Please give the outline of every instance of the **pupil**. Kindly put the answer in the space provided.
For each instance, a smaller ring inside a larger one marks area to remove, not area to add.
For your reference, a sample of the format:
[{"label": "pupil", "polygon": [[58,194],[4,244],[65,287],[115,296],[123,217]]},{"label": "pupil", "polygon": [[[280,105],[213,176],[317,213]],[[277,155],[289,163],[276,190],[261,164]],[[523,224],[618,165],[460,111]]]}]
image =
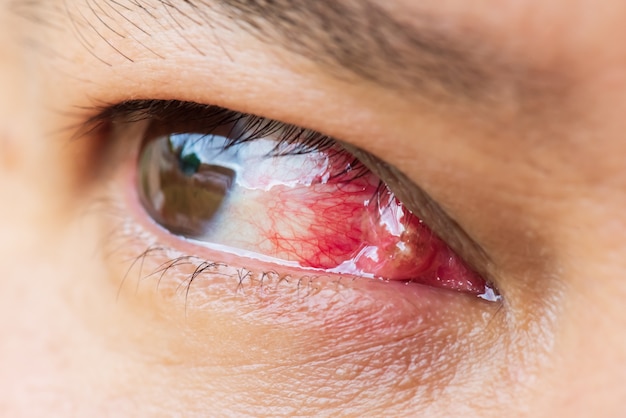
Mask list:
[{"label": "pupil", "polygon": [[180,161],[180,168],[183,173],[188,176],[192,176],[194,174],[198,172],[201,162],[197,155],[194,153],[183,155]]},{"label": "pupil", "polygon": [[210,234],[213,225],[219,224],[220,211],[235,181],[236,173],[233,169],[203,160],[203,155],[199,152],[184,149],[187,141],[177,141],[175,136],[159,138],[146,144],[140,156],[139,173],[140,198],[144,206],[156,222],[172,232],[192,238],[200,238]]}]

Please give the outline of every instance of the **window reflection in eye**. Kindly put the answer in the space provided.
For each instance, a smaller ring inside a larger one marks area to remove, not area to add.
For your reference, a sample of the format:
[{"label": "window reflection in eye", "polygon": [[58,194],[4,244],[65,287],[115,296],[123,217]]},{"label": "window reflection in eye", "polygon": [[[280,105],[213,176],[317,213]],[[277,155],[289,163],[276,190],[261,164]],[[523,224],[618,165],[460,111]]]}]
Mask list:
[{"label": "window reflection in eye", "polygon": [[166,117],[152,115],[155,106],[171,107],[171,103],[157,101],[150,104],[151,109],[144,116],[149,122],[138,161],[136,186],[140,200],[149,217],[170,233],[196,245],[285,266],[366,279],[378,279],[420,284],[472,294],[488,300],[498,300],[497,292],[459,257],[416,216],[406,209],[384,182],[332,138],[306,129],[259,117],[215,107],[200,108],[191,103],[187,113],[180,102],[175,113]]}]

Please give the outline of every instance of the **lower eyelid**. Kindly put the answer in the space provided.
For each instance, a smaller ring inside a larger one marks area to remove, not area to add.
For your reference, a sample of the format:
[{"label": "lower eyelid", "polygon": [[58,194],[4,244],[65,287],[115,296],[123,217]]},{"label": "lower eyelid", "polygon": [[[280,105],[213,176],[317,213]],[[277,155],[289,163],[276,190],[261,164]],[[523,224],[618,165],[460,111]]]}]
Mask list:
[{"label": "lower eyelid", "polygon": [[[158,305],[150,305],[159,312],[158,317],[177,318],[172,325],[185,328],[185,345],[191,347],[191,354],[184,361],[198,367],[228,367],[229,373],[251,363],[270,364],[284,369],[292,368],[313,377],[325,376],[325,385],[335,385],[334,396],[340,396],[346,385],[339,371],[344,370],[350,380],[349,388],[370,388],[373,379],[379,387],[389,387],[383,393],[393,398],[407,389],[434,394],[449,383],[457,370],[464,370],[463,362],[480,362],[475,345],[485,342],[486,334],[471,331],[485,325],[493,304],[477,304],[475,300],[425,287],[400,285],[386,286],[381,282],[331,278],[296,277],[284,280],[274,275],[244,277],[240,284],[239,268],[221,265],[214,272],[207,261],[155,244],[158,240],[128,218],[129,224],[122,229],[117,243],[124,246],[120,253],[110,256],[128,260],[117,269],[116,277],[127,275],[120,291],[123,298],[157,297]],[[190,284],[190,278],[198,269],[202,270]]]},{"label": "lower eyelid", "polygon": [[[422,392],[440,391],[459,370],[489,359],[499,337],[496,304],[476,301],[473,297],[426,287],[337,277],[283,276],[262,271],[246,276],[247,270],[219,263],[215,266],[202,258],[189,255],[168,247],[157,236],[146,230],[131,216],[116,217],[110,224],[118,233],[109,243],[119,250],[109,255],[109,265],[121,298],[134,304],[136,300],[149,300],[140,306],[158,312],[150,317],[165,318],[172,327],[185,329],[185,344],[193,351],[192,364],[213,367],[227,363],[236,368],[247,362],[278,365],[305,370],[312,366],[311,377],[346,368],[350,371],[350,387],[370,387],[372,378],[379,375],[378,385],[390,387],[385,393],[419,387]],[[329,374],[327,384],[341,382],[340,376]],[[243,357],[226,353],[248,353]],[[230,337],[223,339],[225,331]]]}]

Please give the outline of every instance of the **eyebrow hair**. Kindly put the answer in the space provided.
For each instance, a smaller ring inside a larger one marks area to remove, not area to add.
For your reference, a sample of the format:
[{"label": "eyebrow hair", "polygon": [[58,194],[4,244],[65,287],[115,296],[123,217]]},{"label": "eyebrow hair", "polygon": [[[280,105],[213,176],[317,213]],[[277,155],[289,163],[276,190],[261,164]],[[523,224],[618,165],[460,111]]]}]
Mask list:
[{"label": "eyebrow hair", "polygon": [[[467,22],[460,23],[422,10],[404,13],[388,10],[382,6],[383,0],[90,0],[85,3],[105,26],[104,34],[93,28],[96,35],[126,58],[133,61],[111,43],[108,37],[120,36],[102,18],[112,19],[102,6],[113,12],[113,19],[123,19],[139,30],[149,35],[150,29],[146,21],[159,19],[152,12],[160,5],[168,13],[180,36],[202,54],[195,44],[184,38],[183,25],[173,17],[176,13],[185,19],[185,25],[207,25],[211,31],[216,27],[237,26],[269,45],[275,45],[306,58],[334,77],[352,82],[354,76],[394,90],[400,95],[434,98],[469,99],[472,104],[514,102],[514,108],[523,113],[536,113],[536,103],[562,95],[564,81],[518,57],[499,50],[494,40],[476,30]],[[30,0],[10,0],[10,4],[41,26],[55,20],[51,15],[75,16],[64,1]],[[85,26],[84,22],[74,23],[75,29],[81,37],[79,25]],[[220,15],[225,18],[225,22],[216,22]],[[88,48],[90,43],[81,38]],[[151,53],[163,58],[151,49]]]},{"label": "eyebrow hair", "polygon": [[301,55],[322,66],[341,71],[347,70],[360,77],[384,86],[403,90],[407,89],[449,94],[474,98],[491,94],[501,81],[505,64],[495,59],[493,55],[469,28],[435,26],[436,19],[416,12],[409,23],[370,0],[216,0],[213,2],[224,10],[227,16],[264,41],[278,43],[286,49]]}]

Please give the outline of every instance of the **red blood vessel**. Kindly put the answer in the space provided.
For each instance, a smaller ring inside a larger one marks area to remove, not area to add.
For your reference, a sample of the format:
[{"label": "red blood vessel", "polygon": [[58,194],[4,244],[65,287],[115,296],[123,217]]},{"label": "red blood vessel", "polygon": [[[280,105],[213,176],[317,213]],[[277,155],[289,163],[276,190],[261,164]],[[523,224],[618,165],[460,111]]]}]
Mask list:
[{"label": "red blood vessel", "polygon": [[237,183],[246,201],[256,201],[265,212],[259,222],[254,223],[260,238],[250,249],[260,249],[267,256],[297,262],[300,266],[335,273],[418,283],[481,295],[487,290],[485,281],[468,267],[460,258],[417,217],[406,209],[376,175],[363,167],[354,167],[354,158],[345,151],[332,150],[308,154],[295,165],[286,166],[288,160],[294,161],[293,157],[276,157],[263,164],[250,164],[251,170],[243,171]]}]

